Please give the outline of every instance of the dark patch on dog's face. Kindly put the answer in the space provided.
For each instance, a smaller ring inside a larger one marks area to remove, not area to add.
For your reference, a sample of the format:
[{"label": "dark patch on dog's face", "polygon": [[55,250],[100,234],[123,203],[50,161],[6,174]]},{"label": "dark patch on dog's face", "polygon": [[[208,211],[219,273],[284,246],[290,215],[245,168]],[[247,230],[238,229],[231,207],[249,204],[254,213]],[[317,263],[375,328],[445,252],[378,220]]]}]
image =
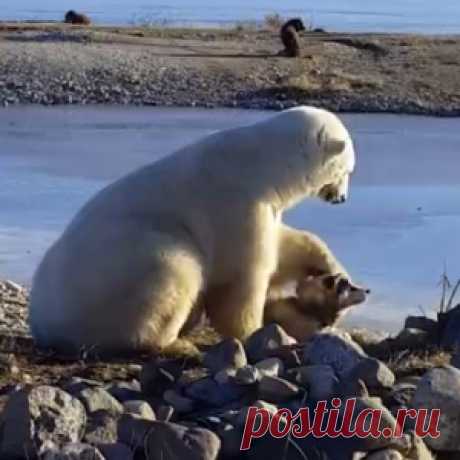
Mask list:
[{"label": "dark patch on dog's face", "polygon": [[306,30],[305,25],[304,27],[303,21],[299,18],[294,18],[289,20],[283,25],[283,27],[281,28],[285,29],[289,27],[293,27],[297,32]]},{"label": "dark patch on dog's face", "polygon": [[340,204],[345,202],[346,201],[346,197],[344,195],[340,195],[337,187],[332,184],[325,184],[320,190],[318,196],[325,201],[330,203],[333,204]]}]

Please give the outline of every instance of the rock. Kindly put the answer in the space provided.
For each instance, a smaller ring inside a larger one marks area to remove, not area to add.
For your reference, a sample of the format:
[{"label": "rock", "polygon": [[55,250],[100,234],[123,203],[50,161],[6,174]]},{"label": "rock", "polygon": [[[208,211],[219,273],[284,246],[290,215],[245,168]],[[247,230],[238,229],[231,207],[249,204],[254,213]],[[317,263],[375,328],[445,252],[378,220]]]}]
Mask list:
[{"label": "rock", "polygon": [[283,402],[294,398],[298,396],[300,392],[298,386],[284,379],[277,377],[264,376],[259,383],[258,390],[258,397],[262,400],[275,403]]},{"label": "rock", "polygon": [[141,387],[140,382],[134,380],[130,382],[118,382],[111,385],[106,389],[112,396],[122,403],[129,400],[137,400],[141,399],[142,395]]},{"label": "rock", "polygon": [[252,334],[247,340],[245,344],[246,353],[248,358],[251,363],[255,363],[266,358],[272,357],[272,352],[277,349],[283,346],[294,345],[297,341],[291,337],[277,324],[270,324]]},{"label": "rock", "polygon": [[186,388],[185,389],[185,396],[194,400],[208,407],[220,407],[226,404],[241,398],[245,391],[243,387],[230,382],[225,384],[220,385],[212,378],[209,377],[193,383]]},{"label": "rock", "polygon": [[223,424],[217,428],[216,433],[221,441],[221,445],[220,454],[219,458],[226,459],[237,459],[242,458],[240,448],[242,436],[242,430],[233,426],[230,424]]},{"label": "rock", "polygon": [[71,443],[65,445],[61,450],[54,449],[50,449],[43,452],[40,458],[44,460],[106,460],[100,451],[100,450],[93,446],[88,444],[78,443]]},{"label": "rock", "polygon": [[161,366],[156,360],[145,364],[142,369],[140,376],[140,381],[142,392],[150,396],[161,396],[166,391],[174,386],[176,379],[171,371]]},{"label": "rock", "polygon": [[432,334],[437,332],[438,325],[437,321],[432,319],[425,316],[408,316],[405,321],[404,328],[407,329],[416,329],[424,331],[428,333]]},{"label": "rock", "polygon": [[282,360],[278,358],[268,358],[268,359],[261,361],[255,364],[255,368],[259,371],[261,375],[270,376],[276,377],[282,375],[284,372],[284,366]]},{"label": "rock", "polygon": [[304,351],[304,364],[311,365],[330,365],[340,379],[344,377],[358,364],[367,356],[361,347],[353,341],[347,333],[335,329],[331,329],[327,332],[317,333],[305,344]]},{"label": "rock", "polygon": [[183,396],[173,390],[168,390],[164,393],[163,398],[165,402],[170,404],[174,409],[176,411],[180,414],[191,412],[195,409],[195,401],[192,399]]},{"label": "rock", "polygon": [[350,332],[352,339],[359,345],[365,349],[368,347],[377,345],[389,337],[388,333],[379,331],[374,331],[367,328],[353,328]]},{"label": "rock", "polygon": [[[351,420],[351,427],[356,426],[356,420],[363,411],[376,410],[381,414],[379,428],[381,432],[388,431],[391,435],[396,427],[396,419],[386,407],[384,407],[380,398],[370,397],[360,397],[356,399],[355,408]],[[401,438],[386,437],[382,436],[378,437],[369,436],[361,438],[356,435],[349,439],[354,451],[367,452],[380,449],[391,448],[395,448],[399,450],[407,449],[410,445],[410,440],[408,436],[404,436]],[[350,403],[351,400],[342,400],[342,403],[339,409],[342,417],[344,416],[347,402]],[[366,427],[369,428],[369,421],[367,420]]]},{"label": "rock", "polygon": [[[256,400],[251,406],[247,406],[243,408],[239,411],[234,419],[236,426],[243,428],[245,425],[248,413],[250,407],[256,407],[260,409],[264,409],[269,412],[272,416],[276,414],[278,407],[275,405],[262,400]],[[241,438],[240,441],[241,444]]]},{"label": "rock", "polygon": [[82,391],[89,388],[95,388],[102,387],[101,382],[94,380],[77,377],[72,377],[72,379],[62,388],[67,392],[73,396],[77,396]]},{"label": "rock", "polygon": [[143,419],[152,421],[156,420],[155,414],[151,406],[146,401],[138,400],[133,400],[131,401],[127,401],[123,403],[124,411],[128,414],[137,416]]},{"label": "rock", "polygon": [[134,460],[134,453],[133,449],[129,448],[126,444],[116,443],[114,444],[105,444],[98,446],[99,449],[105,459],[106,460]]},{"label": "rock", "polygon": [[11,291],[12,294],[17,294],[15,295],[22,294],[23,294],[24,290],[24,288],[20,285],[10,280],[7,280],[3,282],[4,287],[7,290]]},{"label": "rock", "polygon": [[386,449],[372,453],[365,457],[366,460],[404,460],[404,458],[402,454],[398,451],[393,449]]},{"label": "rock", "polygon": [[440,342],[442,347],[449,348],[458,348],[460,345],[460,305],[458,305],[439,317],[441,329],[440,334]]},{"label": "rock", "polygon": [[169,422],[173,418],[175,410],[173,409],[175,408],[170,405],[160,405],[156,410],[157,419],[160,421]]},{"label": "rock", "polygon": [[459,369],[460,369],[460,351],[456,350],[452,356],[451,361],[451,365],[456,368]]},{"label": "rock", "polygon": [[118,441],[134,449],[144,445],[145,439],[151,428],[154,422],[138,418],[134,416],[126,414],[119,418],[117,428],[117,433]]},{"label": "rock", "polygon": [[117,428],[118,423],[117,418],[108,412],[104,411],[98,411],[89,417],[84,437],[84,441],[91,444],[110,444],[118,441]]},{"label": "rock", "polygon": [[304,366],[296,369],[296,380],[300,385],[308,387],[308,398],[317,401],[322,400],[327,400],[335,394],[337,388],[336,387],[339,381],[333,368],[328,365],[313,365],[311,366]]},{"label": "rock", "polygon": [[45,442],[52,442],[59,448],[65,444],[79,442],[82,438],[86,423],[86,415],[84,407],[80,401],[60,389],[50,386],[39,386],[34,388],[22,390],[11,395],[2,414],[2,440],[0,450],[0,458],[6,459],[27,456],[34,459],[35,454]]},{"label": "rock", "polygon": [[229,368],[240,368],[246,366],[247,362],[246,354],[242,343],[238,340],[233,338],[229,338],[210,348],[204,356],[204,365],[209,368],[212,373],[215,374],[224,369]]},{"label": "rock", "polygon": [[160,422],[150,422],[151,427],[145,442],[145,447],[148,460],[215,460],[219,454],[221,443],[217,435],[208,430],[200,428],[187,428],[183,426],[175,424]]},{"label": "rock", "polygon": [[233,380],[237,373],[238,369],[232,368],[228,368],[222,370],[214,375],[214,380],[220,384],[224,384],[229,382]]},{"label": "rock", "polygon": [[106,412],[113,416],[120,416],[123,412],[123,405],[119,402],[105,390],[102,388],[87,388],[79,393],[78,397],[83,403],[89,414],[91,414],[100,411]]},{"label": "rock", "polygon": [[418,385],[410,406],[416,409],[429,409],[427,410],[439,409],[441,413],[439,425],[440,436],[438,438],[426,437],[425,441],[430,448],[439,451],[460,451],[460,371],[450,366],[442,368],[436,368],[429,371],[423,376]]},{"label": "rock", "polygon": [[425,348],[427,343],[430,343],[431,338],[429,333],[425,331],[418,329],[414,329],[404,328],[391,342],[392,346],[398,350],[417,349],[421,347]]},{"label": "rock", "polygon": [[270,355],[275,358],[279,358],[282,362],[285,370],[290,368],[297,367],[301,365],[301,361],[298,351],[293,349],[289,346],[285,346],[272,351]]},{"label": "rock", "polygon": [[241,368],[237,370],[235,377],[233,380],[236,383],[240,385],[252,385],[259,381],[261,377],[261,373],[259,371],[256,367],[251,365],[246,366]]},{"label": "rock", "polygon": [[413,397],[417,388],[417,384],[406,382],[401,382],[394,385],[391,393],[390,397],[394,403],[405,406],[409,404]]},{"label": "rock", "polygon": [[395,377],[393,373],[385,364],[378,360],[373,358],[367,358],[362,360],[343,378],[345,386],[351,385],[355,385],[358,380],[361,380],[366,386],[371,393],[380,391],[383,389],[391,389],[395,381]]}]

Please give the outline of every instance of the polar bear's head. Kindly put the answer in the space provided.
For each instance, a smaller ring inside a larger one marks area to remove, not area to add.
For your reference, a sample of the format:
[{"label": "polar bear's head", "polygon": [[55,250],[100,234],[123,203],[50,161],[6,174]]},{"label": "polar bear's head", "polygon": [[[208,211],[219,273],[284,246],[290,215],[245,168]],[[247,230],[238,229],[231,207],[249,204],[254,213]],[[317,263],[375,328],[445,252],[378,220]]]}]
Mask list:
[{"label": "polar bear's head", "polygon": [[331,203],[343,203],[348,197],[349,178],[354,169],[355,163],[355,155],[352,140],[347,130],[337,116],[323,109],[305,106],[301,106],[284,111],[264,123],[263,144],[268,144],[269,156],[266,160],[267,167],[270,171],[276,192],[281,196],[280,201],[288,207],[306,196],[317,197]]}]

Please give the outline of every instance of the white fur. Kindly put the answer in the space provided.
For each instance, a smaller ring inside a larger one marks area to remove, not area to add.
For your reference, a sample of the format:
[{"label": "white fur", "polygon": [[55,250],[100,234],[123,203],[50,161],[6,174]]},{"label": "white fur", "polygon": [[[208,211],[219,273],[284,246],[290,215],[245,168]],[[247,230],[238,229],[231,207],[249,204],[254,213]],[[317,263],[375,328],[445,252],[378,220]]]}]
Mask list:
[{"label": "white fur", "polygon": [[326,111],[310,107],[299,107],[281,113],[255,125],[220,132],[205,138],[125,177],[102,190],[78,213],[61,237],[46,254],[35,276],[31,297],[30,318],[32,332],[39,345],[61,349],[97,346],[110,349],[161,349],[175,341],[199,296],[214,293],[208,312],[215,327],[225,335],[245,338],[262,325],[264,304],[270,278],[277,265],[278,239],[282,212],[306,197],[319,196],[326,185],[328,190],[327,199],[336,202],[346,198],[349,176],[354,166],[354,151],[348,132],[336,116]]}]

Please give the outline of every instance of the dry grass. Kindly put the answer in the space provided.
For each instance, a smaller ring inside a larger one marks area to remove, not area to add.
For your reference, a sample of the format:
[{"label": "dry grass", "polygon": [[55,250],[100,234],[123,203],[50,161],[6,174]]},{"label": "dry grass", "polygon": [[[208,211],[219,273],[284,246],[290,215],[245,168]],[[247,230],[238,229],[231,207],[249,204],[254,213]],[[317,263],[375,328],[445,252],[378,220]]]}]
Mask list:
[{"label": "dry grass", "polygon": [[278,32],[284,23],[285,22],[285,18],[283,18],[280,14],[276,13],[272,14],[270,14],[265,16],[264,21],[264,27],[269,30]]}]

